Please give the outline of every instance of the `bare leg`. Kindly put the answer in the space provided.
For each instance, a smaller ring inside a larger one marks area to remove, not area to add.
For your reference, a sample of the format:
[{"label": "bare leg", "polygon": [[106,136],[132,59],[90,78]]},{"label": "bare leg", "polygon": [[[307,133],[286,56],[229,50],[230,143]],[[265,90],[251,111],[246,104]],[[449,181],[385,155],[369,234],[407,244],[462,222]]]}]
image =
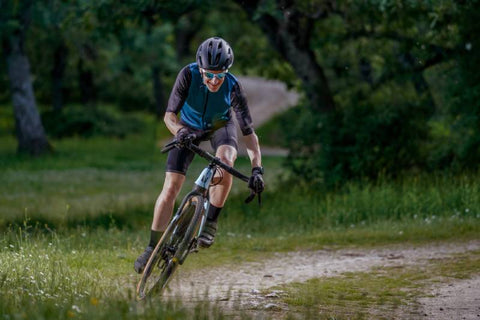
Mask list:
[{"label": "bare leg", "polygon": [[158,197],[155,206],[154,211],[154,215],[152,223],[151,229],[155,231],[165,231],[165,230],[172,215],[176,198],[185,180],[185,176],[181,174],[170,172],[166,172],[164,184],[162,191]]},{"label": "bare leg", "polygon": [[[223,179],[219,184],[215,186],[210,189],[210,203],[216,207],[222,208],[224,205],[230,191],[232,185],[233,177],[227,172],[223,171]],[[233,166],[237,156],[237,152],[234,147],[227,145],[222,145],[217,149],[216,156],[221,159],[221,161],[231,166]]]}]

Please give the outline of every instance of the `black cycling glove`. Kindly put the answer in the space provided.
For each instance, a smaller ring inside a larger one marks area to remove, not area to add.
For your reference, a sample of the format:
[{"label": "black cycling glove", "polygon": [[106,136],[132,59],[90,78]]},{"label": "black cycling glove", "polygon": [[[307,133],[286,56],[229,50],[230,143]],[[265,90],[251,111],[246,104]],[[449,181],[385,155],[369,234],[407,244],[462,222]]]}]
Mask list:
[{"label": "black cycling glove", "polygon": [[261,193],[264,189],[264,185],[263,176],[264,171],[262,167],[256,167],[252,168],[252,174],[249,180],[248,187],[257,194]]},{"label": "black cycling glove", "polygon": [[203,131],[195,129],[188,127],[185,126],[178,130],[175,137],[177,141],[182,142],[184,142],[188,140],[193,141],[203,136]]}]

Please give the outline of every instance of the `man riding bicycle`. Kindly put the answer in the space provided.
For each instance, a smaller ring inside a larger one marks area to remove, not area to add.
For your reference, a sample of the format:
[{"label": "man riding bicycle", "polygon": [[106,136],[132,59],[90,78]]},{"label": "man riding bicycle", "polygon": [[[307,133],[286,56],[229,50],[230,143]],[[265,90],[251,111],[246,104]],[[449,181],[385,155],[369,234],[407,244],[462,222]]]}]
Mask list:
[{"label": "man riding bicycle", "polygon": [[[194,144],[209,140],[218,158],[232,167],[237,157],[237,133],[232,116],[232,108],[235,113],[241,130],[252,167],[252,174],[249,181],[249,187],[256,193],[261,193],[264,187],[260,148],[257,136],[254,131],[248,106],[243,90],[238,81],[228,70],[232,66],[234,59],[233,50],[223,38],[213,37],[202,42],[197,51],[196,62],[185,66],[179,73],[170,95],[164,121],[168,129],[178,141],[192,140]],[[136,272],[141,273],[167,226],[172,215],[176,198],[185,180],[185,175],[195,153],[185,148],[175,148],[168,153],[164,185],[155,205],[149,243],[144,251],[136,260],[134,266]],[[217,221],[231,188],[233,178],[228,172],[222,172],[222,180],[210,189],[210,201],[206,224],[198,240],[200,246],[206,248],[213,244],[217,228]]]}]

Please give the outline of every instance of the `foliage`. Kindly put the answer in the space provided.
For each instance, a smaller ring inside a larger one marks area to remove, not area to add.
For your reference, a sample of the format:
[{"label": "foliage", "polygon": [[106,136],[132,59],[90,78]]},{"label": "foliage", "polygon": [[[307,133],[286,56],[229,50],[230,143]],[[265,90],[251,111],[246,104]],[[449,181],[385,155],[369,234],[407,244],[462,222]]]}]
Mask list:
[{"label": "foliage", "polygon": [[429,107],[416,100],[413,88],[409,92],[401,85],[391,84],[366,97],[359,94],[351,97],[334,111],[328,114],[318,114],[307,108],[297,107],[296,123],[287,124],[288,140],[291,149],[287,165],[301,179],[332,187],[352,179],[364,177],[375,179],[382,175],[393,176],[413,168],[424,168],[425,158],[421,148],[428,136],[428,130],[423,121],[431,112]]},{"label": "foliage", "polygon": [[4,106],[0,106],[0,137],[2,136],[13,135],[15,132],[15,127],[13,119],[14,119],[13,108],[8,108]]},{"label": "foliage", "polygon": [[44,112],[42,115],[42,120],[48,135],[57,138],[61,138],[74,136],[87,137],[99,136],[124,137],[129,134],[141,132],[143,125],[141,120],[131,115],[118,113],[112,109],[100,108],[91,108],[79,106],[72,106],[59,112],[51,111]]},{"label": "foliage", "polygon": [[[230,203],[226,206],[224,224],[232,232],[245,233],[256,235],[275,233],[279,235],[314,234],[321,229],[324,237],[328,231],[342,230],[347,233],[351,230],[360,231],[374,226],[381,232],[388,228],[391,237],[408,239],[437,236],[449,234],[448,228],[460,227],[462,236],[475,233],[480,221],[480,210],[479,185],[475,181],[477,174],[457,176],[448,174],[413,175],[394,181],[384,179],[377,182],[364,181],[350,182],[336,192],[314,189],[309,183],[304,186],[293,182],[287,184],[273,193],[265,193],[264,200],[265,206],[259,211],[253,207],[244,205],[236,212]],[[340,235],[332,235],[334,241],[343,241]],[[422,230],[421,235],[415,231],[416,226]],[[310,246],[315,241],[310,239]],[[372,241],[371,237],[365,241]],[[455,236],[461,236],[458,232]]]},{"label": "foliage", "polygon": [[[288,87],[296,86],[297,82],[292,66],[282,59],[280,55],[269,43],[267,38],[261,31],[259,27],[248,21],[248,17],[237,6],[232,4],[228,8],[228,10],[218,10],[209,16],[209,21],[218,21],[211,25],[212,29],[209,34],[221,33],[231,44],[235,53],[235,62],[233,70],[245,75],[260,76],[265,78],[278,80],[286,83]],[[237,24],[222,24],[217,22],[224,19],[231,20],[239,20]],[[198,41],[201,41],[199,37]]]},{"label": "foliage", "polygon": [[[479,33],[477,1],[390,1],[382,0],[360,1],[297,1],[289,3],[278,1],[260,1],[253,11],[243,10],[249,3],[238,1],[219,2],[187,0],[178,2],[158,1],[54,1],[34,1],[31,25],[27,34],[26,50],[30,59],[36,97],[43,104],[52,104],[55,111],[44,113],[50,135],[55,136],[75,134],[85,136],[100,134],[119,136],[135,131],[129,123],[103,109],[103,105],[113,104],[125,111],[158,110],[157,100],[163,99],[161,106],[165,106],[167,94],[172,86],[177,72],[184,64],[193,61],[198,44],[205,38],[216,35],[226,38],[235,49],[235,63],[231,72],[278,79],[302,92],[312,93],[305,89],[310,73],[300,73],[297,66],[284,60],[288,43],[277,43],[259,22],[265,15],[282,25],[309,31],[291,39],[299,52],[312,53],[315,63],[323,70],[336,107],[330,115],[314,114],[307,110],[289,113],[290,120],[283,122],[277,117],[265,131],[281,129],[294,122],[293,129],[280,133],[276,138],[290,136],[278,144],[291,145],[289,167],[300,177],[333,186],[353,178],[364,177],[374,178],[385,174],[395,176],[406,170],[476,169],[480,155],[479,113],[478,40],[474,35]],[[3,9],[0,30],[4,36],[14,28],[15,2],[2,2]],[[9,101],[8,84],[4,72],[0,72],[0,101]],[[3,134],[12,132],[13,120],[2,119]],[[64,111],[58,112],[53,98],[61,93]],[[66,107],[81,104],[98,107],[81,112],[79,107]],[[305,109],[319,109],[309,100],[303,103]],[[5,61],[1,61],[0,69],[5,70]]]},{"label": "foliage", "polygon": [[476,2],[471,0],[462,5],[451,1],[435,2],[419,2],[373,1],[369,2],[341,1],[331,14],[317,21],[310,45],[316,54],[317,60],[325,69],[335,95],[336,109],[329,114],[319,114],[311,111],[311,101],[303,103],[306,110],[299,111],[297,123],[292,125],[288,142],[291,150],[288,165],[301,179],[332,187],[362,177],[373,179],[383,175],[398,176],[406,171],[443,169],[447,168],[478,169],[478,127],[478,75],[471,75],[466,72],[474,72],[475,56],[479,56],[475,50],[465,51],[464,46],[470,47],[473,43],[472,35],[478,32],[478,10],[472,9]]},{"label": "foliage", "polygon": [[480,66],[480,55],[478,51],[480,47],[480,40],[473,35],[480,33],[480,14],[477,9],[478,1],[469,1],[461,10],[459,25],[460,44],[463,48],[463,54],[459,56],[455,65],[446,70],[451,77],[444,94],[449,102],[442,118],[438,121],[444,128],[442,139],[438,142],[441,153],[437,153],[437,157],[432,159],[432,167],[452,167],[457,170],[477,169],[480,157],[480,77],[478,73]]},{"label": "foliage", "polygon": [[282,147],[287,148],[290,146],[288,140],[289,134],[291,133],[290,128],[292,125],[292,119],[298,119],[299,115],[299,107],[294,107],[296,108],[291,108],[282,113],[277,114],[270,119],[259,127],[255,131],[259,138],[260,142],[262,146],[267,146]]}]

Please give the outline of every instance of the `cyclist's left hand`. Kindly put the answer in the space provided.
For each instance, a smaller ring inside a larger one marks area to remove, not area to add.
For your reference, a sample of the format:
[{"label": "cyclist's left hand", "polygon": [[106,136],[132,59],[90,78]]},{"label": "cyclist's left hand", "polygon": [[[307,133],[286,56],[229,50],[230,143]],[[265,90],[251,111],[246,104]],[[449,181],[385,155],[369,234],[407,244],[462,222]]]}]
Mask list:
[{"label": "cyclist's left hand", "polygon": [[254,167],[252,170],[252,174],[249,180],[248,187],[257,194],[261,193],[264,189],[263,172],[263,168],[259,167]]}]

